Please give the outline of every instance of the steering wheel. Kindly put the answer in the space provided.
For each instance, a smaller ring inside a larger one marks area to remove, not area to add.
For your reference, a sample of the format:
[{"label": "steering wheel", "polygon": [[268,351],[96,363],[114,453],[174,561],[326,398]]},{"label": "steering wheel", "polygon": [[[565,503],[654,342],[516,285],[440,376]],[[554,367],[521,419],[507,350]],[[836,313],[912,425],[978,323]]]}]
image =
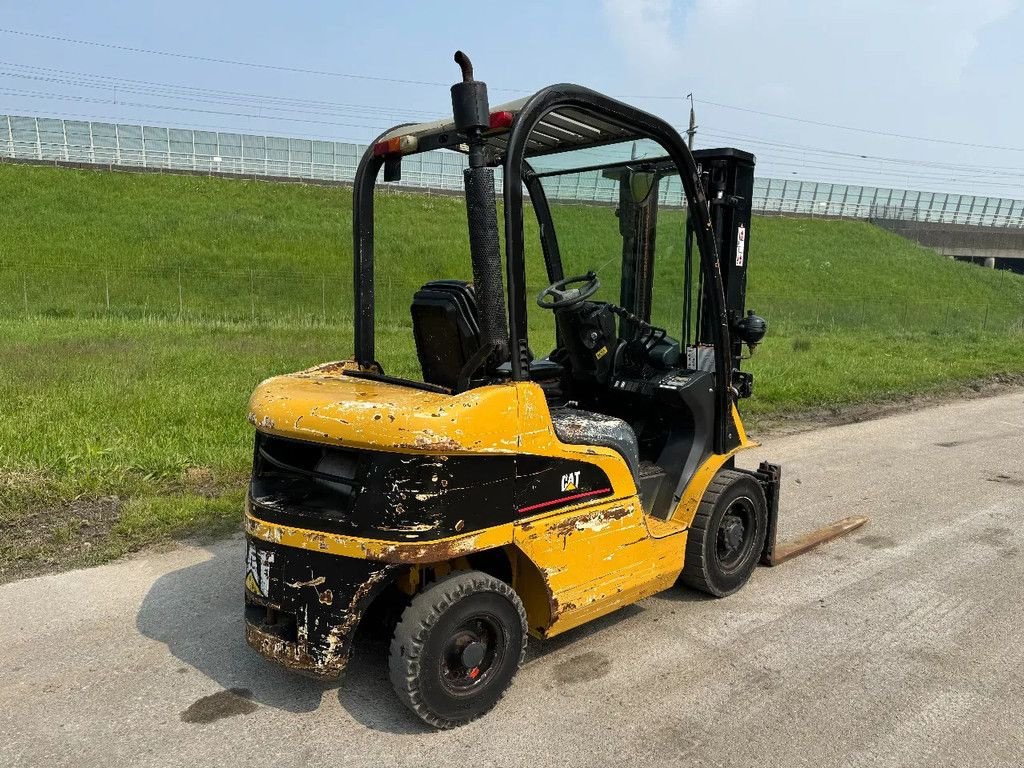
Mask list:
[{"label": "steering wheel", "polygon": [[[579,304],[594,295],[600,288],[600,281],[595,271],[591,271],[586,274],[562,279],[553,283],[539,293],[536,300],[539,307],[552,310],[561,309]],[[569,287],[580,282],[581,287]]]}]

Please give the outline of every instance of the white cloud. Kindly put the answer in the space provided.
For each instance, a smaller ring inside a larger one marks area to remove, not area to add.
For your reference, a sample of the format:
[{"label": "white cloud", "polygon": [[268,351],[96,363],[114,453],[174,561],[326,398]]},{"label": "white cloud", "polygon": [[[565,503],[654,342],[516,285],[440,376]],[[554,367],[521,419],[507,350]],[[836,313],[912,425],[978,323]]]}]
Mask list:
[{"label": "white cloud", "polygon": [[[1024,111],[1013,95],[1024,72],[1018,42],[1024,30],[1023,0],[895,0],[604,0],[604,18],[618,51],[619,94],[685,94],[692,91],[698,100],[698,140],[742,143],[744,136],[799,146],[821,146],[850,152],[995,165],[1009,160],[1004,154],[832,129],[699,104],[712,101],[768,112],[894,133],[1020,146],[1018,127]],[[685,102],[641,102],[679,125],[686,121]],[[761,147],[766,160],[783,150]],[[828,175],[832,169],[822,167],[810,172]]]},{"label": "white cloud", "polygon": [[712,66],[730,80],[742,78],[751,83],[770,79],[786,89],[802,80],[823,82],[836,74],[850,81],[898,80],[955,87],[977,50],[979,32],[1008,15],[1020,3],[1013,0],[973,0],[968,9],[961,0],[833,0],[818,2],[783,0],[603,0],[604,14],[612,37],[620,47],[624,65],[635,73],[647,71],[656,78],[670,71],[681,74]]},{"label": "white cloud", "polygon": [[639,69],[652,69],[656,72],[666,71],[679,66],[683,59],[678,30],[672,29],[673,0],[603,0],[604,12],[613,38],[617,40],[625,57],[625,61]]}]

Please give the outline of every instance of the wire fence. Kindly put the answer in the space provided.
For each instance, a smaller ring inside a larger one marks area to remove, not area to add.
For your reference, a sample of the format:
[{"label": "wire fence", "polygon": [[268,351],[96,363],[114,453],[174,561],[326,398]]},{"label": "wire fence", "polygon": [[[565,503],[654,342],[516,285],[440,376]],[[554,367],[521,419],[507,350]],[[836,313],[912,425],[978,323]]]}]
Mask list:
[{"label": "wire fence", "polygon": [[[0,115],[0,158],[107,166],[350,183],[366,145],[318,140],[37,117]],[[955,224],[1024,228],[1024,200],[799,180],[756,177],[753,204],[754,212],[769,215],[792,215],[863,219],[880,218]],[[461,190],[466,159],[461,154],[436,150],[404,158],[402,186],[431,190]],[[561,199],[611,203],[617,199],[617,182],[593,172],[551,179],[555,190],[548,195]],[[660,201],[666,205],[681,205],[683,200],[680,182],[676,177],[663,185]]]},{"label": "wire fence", "polygon": [[[0,265],[0,318],[107,318],[175,321],[185,323],[227,323],[326,326],[348,325],[352,318],[351,276],[337,272],[297,272],[254,270],[116,269],[98,267],[17,269]],[[889,334],[895,331],[961,334],[966,331],[1024,331],[1024,302],[959,300],[955,298],[913,301],[876,296],[857,297],[808,294],[764,295],[751,291],[747,303],[777,329],[795,333],[818,329],[864,329]],[[377,296],[377,322],[391,326],[410,325],[409,304],[421,281],[412,274],[380,275]],[[538,310],[531,318],[547,316]]]}]

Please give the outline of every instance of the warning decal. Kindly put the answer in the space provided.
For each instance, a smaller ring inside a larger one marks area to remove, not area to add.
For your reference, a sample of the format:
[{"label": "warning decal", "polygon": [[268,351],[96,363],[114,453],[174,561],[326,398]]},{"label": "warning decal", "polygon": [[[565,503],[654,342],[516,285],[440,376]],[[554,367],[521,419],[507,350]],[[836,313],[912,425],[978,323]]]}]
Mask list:
[{"label": "warning decal", "polygon": [[247,569],[245,581],[246,589],[259,596],[265,597],[269,596],[270,578],[270,568],[274,561],[274,552],[260,551],[250,542],[247,548]]}]

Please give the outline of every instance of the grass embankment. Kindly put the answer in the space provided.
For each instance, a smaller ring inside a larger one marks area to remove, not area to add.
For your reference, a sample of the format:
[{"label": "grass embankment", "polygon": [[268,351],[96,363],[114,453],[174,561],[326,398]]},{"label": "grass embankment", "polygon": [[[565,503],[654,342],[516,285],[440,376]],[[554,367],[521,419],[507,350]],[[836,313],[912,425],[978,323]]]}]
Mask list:
[{"label": "grass embankment", "polygon": [[[347,190],[185,177],[110,174],[0,165],[0,334],[0,400],[6,410],[0,424],[0,579],[52,566],[96,562],[168,536],[236,527],[252,437],[244,418],[247,395],[261,378],[347,355],[351,348],[350,195]],[[864,223],[760,219],[753,224],[749,303],[772,321],[771,335],[749,364],[757,378],[756,393],[744,410],[755,418],[936,390],[994,374],[1024,372],[1019,321],[1024,311],[1024,279],[951,262]],[[416,374],[406,317],[412,291],[430,277],[469,277],[462,201],[427,196],[383,196],[378,204],[379,349],[390,372]],[[559,233],[567,261],[584,268],[616,261],[615,220],[609,208],[559,207]],[[544,350],[550,338],[549,317],[538,311],[530,317],[534,349]],[[667,271],[658,275],[659,313],[671,314],[669,290],[680,277]],[[680,215],[662,216],[659,248],[682,227]],[[545,283],[535,250],[529,281],[532,291]]]}]

